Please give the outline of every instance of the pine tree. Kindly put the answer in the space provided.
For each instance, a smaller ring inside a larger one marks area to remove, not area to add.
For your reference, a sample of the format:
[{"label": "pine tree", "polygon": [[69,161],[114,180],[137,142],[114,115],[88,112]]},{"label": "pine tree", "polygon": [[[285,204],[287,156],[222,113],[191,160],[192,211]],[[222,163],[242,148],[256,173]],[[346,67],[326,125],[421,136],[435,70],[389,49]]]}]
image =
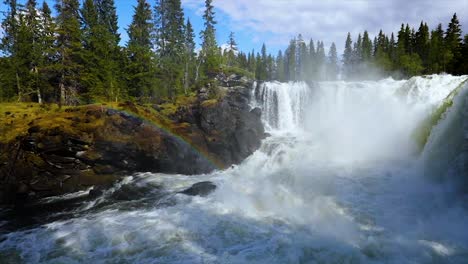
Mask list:
[{"label": "pine tree", "polygon": [[40,16],[41,20],[40,21],[41,26],[39,42],[41,53],[42,55],[38,64],[39,78],[39,85],[38,90],[41,94],[37,94],[38,102],[45,100],[51,101],[53,99],[54,95],[53,79],[55,74],[55,66],[57,50],[55,45],[56,35],[56,26],[54,20],[52,16],[52,12],[46,1],[44,1],[41,10],[42,15]]},{"label": "pine tree", "polygon": [[367,31],[365,31],[363,35],[362,42],[362,61],[365,62],[370,62],[372,55],[372,48],[373,50],[372,42],[369,37],[369,35]]},{"label": "pine tree", "polygon": [[318,71],[316,76],[314,77],[318,80],[323,80],[326,76],[325,71],[326,73],[326,57],[325,53],[324,44],[322,41],[318,41],[317,44],[316,59],[317,67]]},{"label": "pine tree", "polygon": [[261,54],[258,54],[256,59],[257,63],[256,64],[256,68],[255,75],[257,80],[265,81],[268,80],[268,58],[265,44],[263,44],[261,50]]},{"label": "pine tree", "polygon": [[296,75],[297,71],[296,56],[296,39],[292,39],[294,40],[291,40],[289,45],[285,53],[286,59],[286,79],[289,81],[297,81],[297,77]]},{"label": "pine tree", "polygon": [[312,81],[315,74],[316,71],[317,73],[316,60],[316,52],[315,45],[313,39],[310,39],[308,47],[309,49],[309,56],[307,64],[307,70],[308,76],[307,81]]},{"label": "pine tree", "polygon": [[429,28],[426,23],[421,22],[419,28],[415,35],[415,50],[422,60],[425,68],[428,66],[430,42],[430,37]]},{"label": "pine tree", "polygon": [[397,61],[396,47],[395,36],[394,38],[394,33],[392,32],[390,40],[389,39],[388,52],[389,56],[392,63],[392,69],[393,69]]},{"label": "pine tree", "polygon": [[43,51],[45,47],[42,46],[41,43],[43,28],[41,24],[40,18],[37,7],[37,2],[34,0],[28,0],[26,4],[25,17],[25,22],[27,27],[25,30],[26,37],[26,41],[28,44],[24,60],[29,73],[26,86],[28,87],[29,93],[35,93],[37,102],[41,103],[43,102],[42,98],[41,85],[39,69],[42,65],[43,57]]},{"label": "pine tree", "polygon": [[3,60],[3,72],[0,85],[2,85],[2,97],[7,98],[11,98],[16,95],[20,101],[22,98],[22,89],[19,69],[20,67],[20,63],[18,55],[19,51],[18,38],[20,25],[18,18],[19,13],[17,9],[17,4],[16,0],[5,0],[4,3],[7,8],[4,19],[2,23],[3,34],[1,44],[1,50],[7,57]]},{"label": "pine tree", "polygon": [[338,71],[338,60],[337,51],[335,43],[332,43],[332,44],[329,51],[328,60],[328,71],[327,69],[328,79],[331,80],[335,80],[337,79]]},{"label": "pine tree", "polygon": [[169,97],[173,98],[180,87],[184,71],[185,37],[184,13],[182,9],[180,0],[157,0],[154,10],[155,12],[156,48],[159,61],[159,66],[162,73],[163,85]]},{"label": "pine tree", "polygon": [[234,66],[235,66],[236,54],[238,53],[238,49],[237,44],[235,40],[234,34],[232,31],[229,36],[228,45],[228,49],[226,53],[227,61],[227,65],[231,67]]},{"label": "pine tree", "polygon": [[[455,68],[457,69],[456,74],[468,74],[468,60],[464,59],[465,60],[459,60],[458,63]],[[461,49],[461,58],[468,58],[468,34],[465,34],[463,42]]]},{"label": "pine tree", "polygon": [[447,64],[447,72],[452,73],[456,71],[455,66],[457,60],[461,59],[461,46],[462,42],[461,35],[461,27],[458,19],[456,13],[452,16],[451,22],[450,22],[446,31],[445,38],[445,45],[447,53],[445,57]]},{"label": "pine tree", "polygon": [[56,0],[57,19],[57,44],[58,62],[56,67],[59,83],[59,105],[63,105],[78,104],[78,94],[80,87],[80,70],[82,69],[81,60],[81,52],[82,48],[80,24],[79,5],[78,0]]},{"label": "pine tree", "polygon": [[389,45],[389,41],[387,37],[385,35],[381,29],[380,31],[377,38],[375,39],[374,44],[375,48],[374,57],[375,65],[379,67],[380,69],[381,70],[387,73],[391,72],[393,66],[392,63],[389,53],[390,48]]},{"label": "pine tree", "polygon": [[275,79],[278,81],[283,82],[285,81],[285,69],[283,53],[280,49],[276,58],[276,67],[277,67]]},{"label": "pine tree", "polygon": [[127,30],[129,38],[127,49],[129,62],[126,70],[127,74],[129,90],[130,95],[135,96],[144,96],[153,97],[157,94],[154,89],[155,85],[155,74],[153,64],[153,58],[151,38],[152,27],[151,18],[151,12],[150,5],[144,0],[138,0],[133,17],[132,22]]},{"label": "pine tree", "polygon": [[299,34],[297,42],[297,48],[298,54],[297,58],[298,68],[298,79],[303,81],[306,80],[308,68],[307,70],[307,63],[309,56],[309,54],[306,43],[305,43],[301,34]]},{"label": "pine tree", "polygon": [[248,58],[248,71],[252,73],[255,73],[256,69],[256,63],[255,52],[253,49],[251,53],[249,53]]},{"label": "pine tree", "polygon": [[109,46],[114,48],[119,45],[120,39],[121,41],[120,35],[118,32],[119,29],[118,24],[118,18],[116,10],[115,1],[113,0],[94,0],[96,7],[97,7],[99,23],[103,25],[111,37],[110,41],[115,45],[110,44],[109,42]]},{"label": "pine tree", "polygon": [[185,58],[184,81],[184,93],[187,94],[190,86],[194,80],[195,77],[193,73],[195,68],[195,40],[194,42],[195,35],[190,20],[188,19],[186,24],[185,33]]},{"label": "pine tree", "polygon": [[101,43],[100,45],[101,49],[100,67],[102,70],[101,76],[103,85],[105,86],[105,94],[107,98],[116,101],[121,97],[125,96],[125,89],[122,84],[124,80],[122,71],[124,67],[123,60],[124,55],[119,45],[121,39],[119,34],[118,19],[114,0],[94,0],[98,15],[98,22],[100,26],[101,35],[99,38]]},{"label": "pine tree", "polygon": [[348,32],[345,44],[345,47],[343,57],[344,75],[345,73],[346,78],[350,78],[352,73],[353,63],[353,52],[351,34]]},{"label": "pine tree", "polygon": [[203,68],[203,71],[206,77],[210,78],[214,76],[219,70],[220,64],[220,56],[218,47],[216,39],[216,31],[215,27],[216,23],[214,16],[215,15],[214,8],[212,4],[212,0],[205,0],[205,10],[203,16],[205,29],[201,32],[202,40],[202,48],[200,56],[201,56]]},{"label": "pine tree", "polygon": [[102,43],[101,38],[103,33],[103,25],[99,23],[98,12],[93,0],[85,0],[81,12],[82,41],[84,46],[83,55],[82,55],[84,67],[83,71],[81,73],[81,82],[87,92],[87,96],[88,101],[91,95],[98,96],[104,96],[104,85],[101,80],[100,75],[102,69],[100,64],[102,52],[106,51],[101,47]]}]

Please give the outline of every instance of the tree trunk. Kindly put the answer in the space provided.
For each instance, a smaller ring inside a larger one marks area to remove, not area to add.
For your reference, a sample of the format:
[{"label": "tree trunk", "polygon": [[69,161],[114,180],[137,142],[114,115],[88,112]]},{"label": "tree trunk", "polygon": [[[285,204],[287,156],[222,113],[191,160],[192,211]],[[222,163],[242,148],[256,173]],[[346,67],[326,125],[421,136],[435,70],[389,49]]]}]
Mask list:
[{"label": "tree trunk", "polygon": [[37,66],[36,65],[33,69],[34,75],[35,73],[35,78],[36,92],[38,100],[38,103],[41,104],[43,103],[42,96],[40,89],[40,86],[38,84],[38,79],[39,75]]},{"label": "tree trunk", "polygon": [[22,100],[22,93],[20,83],[20,79],[17,71],[16,74],[16,82],[18,93],[18,102],[21,102]]},{"label": "tree trunk", "polygon": [[189,69],[189,65],[188,60],[185,64],[184,81],[184,94],[187,95],[187,93],[189,86],[189,71],[188,73]]},{"label": "tree trunk", "polygon": [[196,69],[195,82],[198,82],[199,76],[199,71],[201,64],[202,60],[200,58],[198,65],[197,63]]},{"label": "tree trunk", "polygon": [[36,91],[38,99],[38,103],[41,104],[43,103],[42,97],[39,87],[37,87]]},{"label": "tree trunk", "polygon": [[66,94],[64,80],[65,77],[63,73],[59,84],[60,96],[59,103],[59,107],[60,107],[65,104],[66,96]]}]

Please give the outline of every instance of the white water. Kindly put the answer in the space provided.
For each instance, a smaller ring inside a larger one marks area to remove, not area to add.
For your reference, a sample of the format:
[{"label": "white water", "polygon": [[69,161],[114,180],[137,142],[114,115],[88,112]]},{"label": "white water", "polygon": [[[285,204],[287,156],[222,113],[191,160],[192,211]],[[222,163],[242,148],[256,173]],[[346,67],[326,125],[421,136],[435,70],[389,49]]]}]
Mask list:
[{"label": "white water", "polygon": [[[71,219],[53,222],[35,229],[10,233],[0,243],[0,256],[9,261],[20,259],[27,263],[45,262],[56,263],[466,263],[468,255],[468,212],[466,196],[458,192],[451,181],[432,181],[428,175],[426,163],[438,157],[448,164],[452,156],[459,159],[463,148],[454,151],[441,139],[451,131],[466,136],[466,92],[461,92],[444,120],[436,127],[422,156],[417,152],[411,137],[413,130],[467,77],[432,76],[404,81],[384,80],[377,82],[325,82],[312,85],[270,83],[258,88],[256,93],[260,100],[252,103],[265,109],[264,121],[272,136],[265,140],[260,150],[239,165],[226,171],[192,177],[155,174],[142,174],[130,177],[101,197],[82,206]],[[219,188],[207,197],[189,197],[174,193],[196,182],[212,180]],[[106,199],[125,187],[145,193],[134,201],[124,200],[105,204]],[[439,154],[428,154],[445,147],[456,153],[449,157]],[[466,173],[446,166],[440,174]],[[463,136],[458,136],[451,141],[462,144]],[[152,186],[163,186],[163,195]]]}]

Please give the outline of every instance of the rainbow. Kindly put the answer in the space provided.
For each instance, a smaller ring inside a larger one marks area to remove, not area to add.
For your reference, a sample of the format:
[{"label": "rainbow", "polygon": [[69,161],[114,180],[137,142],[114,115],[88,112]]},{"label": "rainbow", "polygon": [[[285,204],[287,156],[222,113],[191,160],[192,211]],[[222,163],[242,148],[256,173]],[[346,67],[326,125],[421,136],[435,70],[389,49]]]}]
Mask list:
[{"label": "rainbow", "polygon": [[97,105],[103,110],[101,111],[108,110],[112,110],[124,116],[129,116],[137,119],[144,123],[153,127],[165,133],[175,139],[179,143],[189,148],[200,158],[208,163],[215,170],[220,170],[224,168],[224,165],[219,161],[213,158],[208,154],[197,146],[182,136],[175,133],[169,129],[153,120],[150,119],[140,114],[133,112],[121,109],[107,105]]}]

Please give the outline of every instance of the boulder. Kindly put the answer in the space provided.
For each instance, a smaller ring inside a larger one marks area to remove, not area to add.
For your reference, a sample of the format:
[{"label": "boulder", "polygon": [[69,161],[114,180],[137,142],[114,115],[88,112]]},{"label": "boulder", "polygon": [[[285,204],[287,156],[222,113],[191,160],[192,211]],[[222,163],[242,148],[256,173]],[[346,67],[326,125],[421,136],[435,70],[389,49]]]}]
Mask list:
[{"label": "boulder", "polygon": [[216,185],[213,183],[209,181],[203,181],[205,182],[201,182],[194,184],[189,188],[179,193],[191,196],[199,196],[204,197],[208,195],[216,190]]}]

